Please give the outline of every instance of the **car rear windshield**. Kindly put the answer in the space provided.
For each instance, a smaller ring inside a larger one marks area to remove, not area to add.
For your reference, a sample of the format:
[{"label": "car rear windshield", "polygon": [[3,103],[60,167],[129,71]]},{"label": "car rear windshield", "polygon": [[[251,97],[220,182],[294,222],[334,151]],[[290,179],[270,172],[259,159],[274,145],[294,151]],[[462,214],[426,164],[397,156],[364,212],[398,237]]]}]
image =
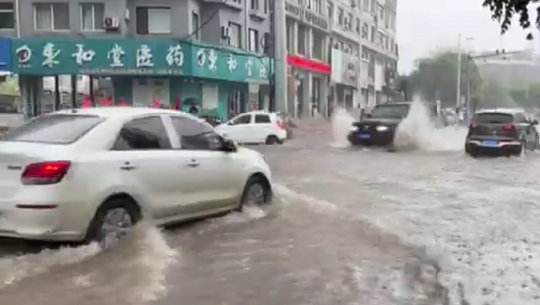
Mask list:
[{"label": "car rear windshield", "polygon": [[3,141],[22,142],[44,143],[49,144],[61,144],[65,145],[73,143],[83,136],[104,120],[103,118],[97,116],[70,114],[56,114],[52,115],[45,115],[34,119],[23,125],[10,130],[2,139]]},{"label": "car rear windshield", "polygon": [[399,119],[404,118],[407,116],[409,109],[409,104],[388,104],[386,105],[379,105],[374,108],[371,113],[371,118],[386,118]]},{"label": "car rear windshield", "polygon": [[511,114],[501,113],[480,113],[475,116],[474,121],[478,124],[503,124],[512,123],[513,121],[513,117]]}]

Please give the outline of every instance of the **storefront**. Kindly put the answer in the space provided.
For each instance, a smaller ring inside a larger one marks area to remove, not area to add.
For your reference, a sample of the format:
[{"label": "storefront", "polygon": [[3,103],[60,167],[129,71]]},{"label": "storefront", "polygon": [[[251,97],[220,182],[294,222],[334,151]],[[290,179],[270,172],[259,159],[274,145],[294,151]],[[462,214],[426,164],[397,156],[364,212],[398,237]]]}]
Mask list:
[{"label": "storefront", "polygon": [[358,108],[360,103],[360,98],[358,90],[360,86],[359,81],[359,76],[360,68],[359,59],[351,54],[346,53],[340,50],[334,49],[332,51],[332,62],[331,81],[332,85],[330,97],[333,105],[343,107],[349,109],[354,108]]},{"label": "storefront", "polygon": [[[121,40],[70,39],[25,38],[12,40],[11,47],[13,54],[13,72],[19,74],[22,96],[25,103],[25,109],[29,116],[34,116],[43,112],[43,77],[50,76],[71,75],[70,99],[71,107],[80,107],[82,99],[89,99],[93,105],[100,105],[101,100],[112,100],[114,104],[125,104],[142,107],[159,105],[161,107],[187,110],[194,106],[202,112],[210,112],[225,120],[238,113],[248,110],[248,102],[259,105],[265,97],[257,93],[261,86],[268,84],[271,61],[267,58],[259,58],[247,53],[222,49],[209,45],[196,44],[171,40]],[[88,79],[89,87],[88,96],[80,97],[78,81]],[[60,88],[56,85],[53,110],[63,108]],[[103,90],[104,79],[110,82],[110,91]]]},{"label": "storefront", "polygon": [[287,55],[287,62],[289,67],[288,72],[288,100],[295,103],[289,103],[289,113],[293,113],[295,117],[312,117],[317,115],[328,116],[328,84],[331,71],[330,65],[324,63],[303,58],[291,55]]}]

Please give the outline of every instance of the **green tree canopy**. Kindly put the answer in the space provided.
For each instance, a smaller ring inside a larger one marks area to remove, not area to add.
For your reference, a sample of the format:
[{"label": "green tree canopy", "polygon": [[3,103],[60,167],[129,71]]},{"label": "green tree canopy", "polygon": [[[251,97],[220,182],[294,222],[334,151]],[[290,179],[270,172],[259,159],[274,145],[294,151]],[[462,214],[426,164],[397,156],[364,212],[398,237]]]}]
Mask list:
[{"label": "green tree canopy", "polygon": [[483,83],[478,87],[474,95],[474,105],[471,105],[473,109],[485,108],[500,107],[513,107],[517,105],[505,87],[500,85],[496,80],[490,79],[485,79]]},{"label": "green tree canopy", "polygon": [[[508,30],[512,22],[512,19],[516,14],[519,18],[519,23],[522,28],[527,30],[531,29],[531,25],[532,20],[529,14],[528,6],[533,4],[538,14],[534,22],[535,26],[532,26],[532,28],[537,29],[540,24],[540,2],[537,0],[484,0],[483,6],[488,8],[491,11],[493,19],[497,20],[501,25],[501,32],[504,33]],[[527,34],[527,39],[532,39],[533,37],[531,33]]]},{"label": "green tree canopy", "polygon": [[[401,76],[398,82],[398,86],[403,90],[407,92],[407,99],[409,99],[415,94],[420,95],[423,99],[431,101],[440,100],[444,103],[455,103],[457,99],[456,94],[457,92],[458,54],[454,52],[442,52],[429,57],[421,58],[417,60],[415,69],[409,75]],[[481,82],[480,74],[474,61],[467,61],[467,55],[462,55],[461,70],[461,97],[466,95],[469,72],[470,71],[470,81],[471,94],[476,91]]]}]

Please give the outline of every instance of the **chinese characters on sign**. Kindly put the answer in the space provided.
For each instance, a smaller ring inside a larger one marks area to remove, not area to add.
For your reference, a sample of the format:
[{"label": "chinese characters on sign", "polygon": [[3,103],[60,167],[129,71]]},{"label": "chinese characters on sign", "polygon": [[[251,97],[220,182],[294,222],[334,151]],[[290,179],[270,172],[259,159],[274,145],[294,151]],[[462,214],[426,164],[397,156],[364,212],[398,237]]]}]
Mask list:
[{"label": "chinese characters on sign", "polygon": [[249,54],[233,53],[224,49],[164,40],[121,40],[115,41],[94,39],[68,40],[48,40],[40,38],[22,38],[16,40],[12,45],[14,72],[19,74],[26,75],[88,74],[97,75],[181,75],[241,82],[250,81],[268,81],[270,65],[271,61],[267,58],[259,58]]}]

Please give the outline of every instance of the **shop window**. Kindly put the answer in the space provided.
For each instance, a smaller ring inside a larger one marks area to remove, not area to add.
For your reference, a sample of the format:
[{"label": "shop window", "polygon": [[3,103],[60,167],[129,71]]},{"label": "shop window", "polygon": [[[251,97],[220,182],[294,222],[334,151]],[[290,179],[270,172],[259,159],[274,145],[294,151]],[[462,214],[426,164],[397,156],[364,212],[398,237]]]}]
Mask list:
[{"label": "shop window", "polygon": [[15,26],[15,22],[14,5],[13,3],[0,3],[0,29],[13,29]]},{"label": "shop window", "polygon": [[80,5],[81,23],[81,29],[84,31],[90,31],[103,30],[104,28],[103,24],[104,14],[104,3],[85,3]]},{"label": "shop window", "polygon": [[170,7],[136,7],[136,26],[137,34],[145,35],[150,34],[167,34],[171,33],[171,13]]},{"label": "shop window", "polygon": [[325,41],[325,35],[317,30],[313,30],[313,50],[312,57],[317,60],[324,61]]},{"label": "shop window", "polygon": [[303,25],[298,24],[298,35],[297,39],[298,43],[298,54],[306,56],[308,54],[307,51],[307,45],[306,40],[308,33],[308,29]]},{"label": "shop window", "polygon": [[70,30],[69,19],[69,3],[39,3],[34,5],[34,15],[35,29],[40,30]]}]

